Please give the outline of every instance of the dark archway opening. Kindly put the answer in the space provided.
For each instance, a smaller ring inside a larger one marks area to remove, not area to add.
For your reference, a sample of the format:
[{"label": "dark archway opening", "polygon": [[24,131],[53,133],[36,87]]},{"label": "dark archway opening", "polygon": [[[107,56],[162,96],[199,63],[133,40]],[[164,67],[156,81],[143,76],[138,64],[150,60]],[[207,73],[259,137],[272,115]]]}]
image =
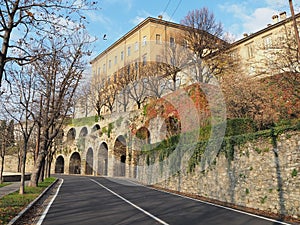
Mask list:
[{"label": "dark archway opening", "polygon": [[56,160],[55,167],[55,173],[64,173],[64,158],[62,156],[58,156]]},{"label": "dark archway opening", "polygon": [[93,126],[92,131],[93,132],[94,132],[98,130],[100,130],[100,126],[101,125],[97,124]]},{"label": "dark archway opening", "polygon": [[86,175],[92,175],[93,173],[93,152],[92,148],[89,148],[87,152],[86,159],[86,164],[85,171]]},{"label": "dark archway opening", "polygon": [[79,137],[83,137],[87,136],[88,132],[87,128],[85,127],[83,127],[80,132]]},{"label": "dark archway opening", "polygon": [[108,173],[108,147],[106,143],[104,141],[100,146],[98,154],[98,175],[105,175],[105,177]]},{"label": "dark archway opening", "polygon": [[72,128],[68,131],[67,136],[67,141],[71,141],[75,140],[76,135],[76,131],[75,128]]},{"label": "dark archway opening", "polygon": [[115,142],[114,149],[114,156],[115,160],[114,165],[114,176],[125,176],[126,164],[126,141],[124,137],[123,136],[119,136],[116,140]]},{"label": "dark archway opening", "polygon": [[71,156],[70,161],[69,170],[69,174],[81,174],[81,158],[79,153],[78,152],[74,152]]}]

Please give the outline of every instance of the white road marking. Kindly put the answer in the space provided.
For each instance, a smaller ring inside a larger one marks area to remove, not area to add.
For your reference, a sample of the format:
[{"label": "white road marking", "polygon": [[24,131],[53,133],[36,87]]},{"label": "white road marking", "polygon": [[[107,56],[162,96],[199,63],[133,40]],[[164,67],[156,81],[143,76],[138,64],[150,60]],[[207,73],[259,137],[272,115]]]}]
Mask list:
[{"label": "white road marking", "polygon": [[145,187],[149,189],[155,190],[161,192],[173,195],[183,198],[199,202],[209,205],[210,205],[221,208],[232,211],[247,215],[258,218],[272,222],[276,223],[277,224],[287,225],[291,225],[291,224],[280,221],[273,219],[262,216],[261,216],[254,214],[239,210],[224,206],[208,202],[199,199],[195,199],[187,196],[181,195],[174,193],[158,189],[157,189],[143,185]]},{"label": "white road marking", "polygon": [[111,190],[95,180],[91,179],[90,180],[92,181],[108,191],[124,201],[134,207],[142,212],[155,220],[160,223],[164,225],[169,225],[169,224],[155,216],[141,208],[128,200]]},{"label": "white road marking", "polygon": [[41,225],[50,208],[52,204],[57,196],[60,189],[62,185],[64,180],[62,178],[62,180],[55,194],[48,205],[47,205],[46,209],[45,209],[36,225]]}]

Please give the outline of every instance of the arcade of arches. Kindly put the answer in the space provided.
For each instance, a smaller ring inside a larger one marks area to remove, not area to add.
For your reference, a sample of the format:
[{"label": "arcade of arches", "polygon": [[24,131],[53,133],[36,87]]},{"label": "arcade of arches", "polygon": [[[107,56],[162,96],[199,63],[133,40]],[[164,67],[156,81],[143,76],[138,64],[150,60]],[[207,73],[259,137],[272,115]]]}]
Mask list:
[{"label": "arcade of arches", "polygon": [[[130,136],[128,128],[128,124],[125,126],[121,126],[109,135],[105,134],[105,130],[101,124],[95,124],[90,127],[86,126],[82,127],[71,127],[66,129],[65,133],[67,134],[64,141],[63,150],[57,152],[56,157],[55,155],[52,171],[57,173],[89,175],[112,176],[122,176],[135,177],[137,168],[137,153],[143,144],[150,144],[153,137],[147,127],[141,126],[136,132],[134,137],[129,138]],[[175,128],[180,127],[174,118],[170,118],[168,121],[164,121],[164,127],[166,127],[169,132],[164,132],[169,135],[174,132]],[[116,134],[115,131],[124,134]]]}]

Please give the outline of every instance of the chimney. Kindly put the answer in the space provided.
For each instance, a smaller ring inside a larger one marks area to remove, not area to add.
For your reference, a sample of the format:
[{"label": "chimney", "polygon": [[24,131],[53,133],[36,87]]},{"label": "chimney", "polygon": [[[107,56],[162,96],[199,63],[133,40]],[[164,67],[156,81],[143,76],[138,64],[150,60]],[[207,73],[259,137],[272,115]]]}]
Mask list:
[{"label": "chimney", "polygon": [[243,36],[246,37],[249,35],[246,33],[244,33]]},{"label": "chimney", "polygon": [[282,12],[279,14],[280,18],[281,21],[286,19],[287,17],[285,10],[284,12]]},{"label": "chimney", "polygon": [[162,15],[158,15],[158,17],[161,21],[163,17]]},{"label": "chimney", "polygon": [[277,15],[273,15],[272,18],[274,24],[278,22],[279,20],[279,16]]}]

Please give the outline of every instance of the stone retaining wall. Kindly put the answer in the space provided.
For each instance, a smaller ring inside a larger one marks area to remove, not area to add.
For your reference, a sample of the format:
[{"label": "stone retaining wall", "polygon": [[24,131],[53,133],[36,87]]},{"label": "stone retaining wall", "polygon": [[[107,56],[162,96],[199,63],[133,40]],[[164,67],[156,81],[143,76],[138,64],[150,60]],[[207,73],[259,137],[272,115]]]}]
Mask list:
[{"label": "stone retaining wall", "polygon": [[[300,219],[300,131],[291,131],[280,135],[277,139],[277,149],[274,149],[271,138],[260,138],[254,141],[249,141],[243,145],[234,147],[234,152],[233,159],[228,159],[222,151],[217,157],[213,164],[207,170],[201,170],[201,166],[196,166],[195,172],[187,172],[187,168],[186,164],[181,167],[181,171],[171,175],[167,168],[161,168],[162,172],[153,179],[153,168],[149,167],[140,167],[138,175],[139,180],[145,183],[156,180],[155,185],[159,187],[190,194],[194,194],[228,203],[232,203],[236,205],[261,210],[272,213],[288,215]],[[149,159],[145,157],[140,158],[139,165],[149,163]],[[170,165],[164,165],[166,167]]]}]

